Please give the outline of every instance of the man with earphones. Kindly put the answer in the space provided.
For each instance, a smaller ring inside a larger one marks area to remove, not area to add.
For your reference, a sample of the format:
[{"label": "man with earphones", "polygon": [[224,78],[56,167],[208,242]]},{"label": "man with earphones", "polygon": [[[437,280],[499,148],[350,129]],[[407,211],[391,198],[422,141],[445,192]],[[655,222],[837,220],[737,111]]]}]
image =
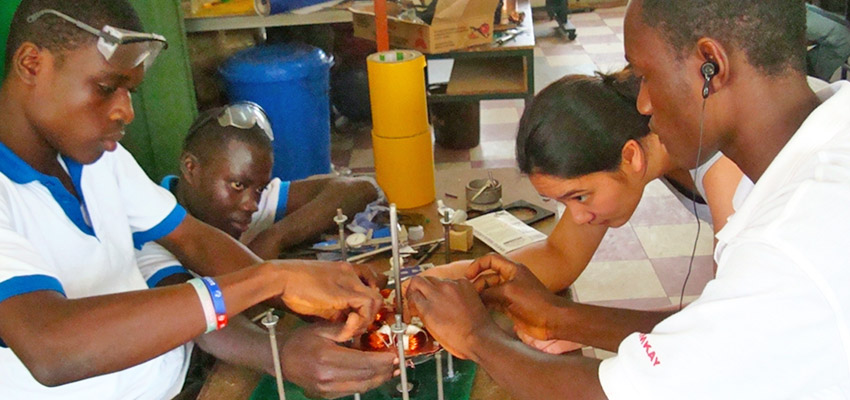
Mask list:
[{"label": "man with earphones", "polygon": [[[697,165],[720,150],[734,161],[755,185],[717,236],[717,276],[698,299],[679,312],[648,328],[634,324],[634,331],[624,334],[616,356],[602,361],[576,356],[554,356],[534,351],[498,329],[480,299],[497,299],[496,307],[515,314],[509,299],[511,292],[545,292],[525,267],[492,255],[472,263],[466,277],[476,282],[415,278],[408,288],[408,300],[437,340],[455,355],[474,360],[516,399],[766,399],[789,398],[847,399],[850,395],[850,294],[845,288],[850,279],[850,206],[850,84],[840,81],[814,94],[805,81],[805,8],[801,0],[631,0],[624,24],[626,56],[641,81],[638,110],[652,117],[650,123],[678,165]],[[536,313],[555,313],[564,322],[594,327],[631,324],[628,315],[602,312],[592,316],[575,312],[574,304],[565,303]],[[480,273],[498,274],[482,286]],[[542,332],[557,332],[558,325],[540,326]]]}]

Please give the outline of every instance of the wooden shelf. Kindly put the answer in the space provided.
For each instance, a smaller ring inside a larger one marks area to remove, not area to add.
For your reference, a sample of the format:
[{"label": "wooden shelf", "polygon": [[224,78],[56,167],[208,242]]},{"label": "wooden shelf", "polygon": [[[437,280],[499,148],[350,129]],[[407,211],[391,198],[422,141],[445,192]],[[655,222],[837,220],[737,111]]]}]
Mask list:
[{"label": "wooden shelf", "polygon": [[456,59],[446,91],[446,95],[473,95],[505,93],[526,93],[528,89],[527,85],[525,60],[521,58],[512,58],[504,57],[495,62],[483,62],[479,59]]},{"label": "wooden shelf", "polygon": [[515,7],[527,16],[519,27],[521,34],[501,45],[494,43],[443,53],[425,55],[429,62],[448,59],[452,60],[451,72],[444,92],[435,91],[429,94],[428,102],[472,102],[489,99],[508,99],[519,98],[530,101],[534,94],[534,76],[533,72],[535,40],[530,6],[528,0],[517,0]]},{"label": "wooden shelf", "polygon": [[351,11],[332,8],[307,14],[299,14],[285,13],[268,16],[251,15],[218,17],[184,18],[185,27],[187,32],[197,32],[223,30],[261,28],[279,26],[302,25],[321,24],[343,22],[352,22]]}]

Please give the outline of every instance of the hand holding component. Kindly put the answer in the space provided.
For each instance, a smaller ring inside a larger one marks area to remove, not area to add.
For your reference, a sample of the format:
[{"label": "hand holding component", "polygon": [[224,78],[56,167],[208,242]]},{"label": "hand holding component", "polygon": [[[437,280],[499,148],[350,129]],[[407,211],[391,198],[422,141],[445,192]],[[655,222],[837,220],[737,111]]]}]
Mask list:
[{"label": "hand holding component", "polygon": [[369,264],[352,264],[354,271],[360,278],[363,283],[364,284],[372,288],[380,290],[386,288],[388,282],[388,278],[385,274],[376,272]]},{"label": "hand holding component", "polygon": [[428,330],[441,345],[456,356],[467,359],[475,357],[475,345],[480,341],[475,337],[491,329],[499,329],[492,319],[471,283],[466,280],[444,280],[428,277],[414,277],[408,287],[407,296],[413,314],[419,316]]},{"label": "hand holding component", "polygon": [[468,267],[466,277],[474,280],[476,289],[481,293],[481,297],[485,304],[504,313],[512,319],[517,329],[534,338],[544,340],[553,339],[554,326],[549,316],[555,314],[549,311],[564,304],[566,300],[555,295],[548,290],[526,266],[512,262],[498,254],[490,254],[476,260]]},{"label": "hand holding component", "polygon": [[337,340],[346,340],[364,331],[372,321],[383,301],[377,289],[365,286],[351,264],[340,262],[327,262],[299,260],[296,262],[276,260],[266,262],[284,271],[284,289],[281,298],[288,308],[297,314],[313,315],[331,320],[346,319],[345,329],[341,330]]},{"label": "hand holding component", "polygon": [[363,352],[345,347],[334,342],[344,328],[343,324],[334,324],[326,322],[319,322],[295,330],[287,337],[281,349],[282,368],[285,377],[290,381],[300,386],[310,398],[334,398],[355,393],[368,391],[391,379],[396,368],[394,364],[395,354],[383,352]]}]

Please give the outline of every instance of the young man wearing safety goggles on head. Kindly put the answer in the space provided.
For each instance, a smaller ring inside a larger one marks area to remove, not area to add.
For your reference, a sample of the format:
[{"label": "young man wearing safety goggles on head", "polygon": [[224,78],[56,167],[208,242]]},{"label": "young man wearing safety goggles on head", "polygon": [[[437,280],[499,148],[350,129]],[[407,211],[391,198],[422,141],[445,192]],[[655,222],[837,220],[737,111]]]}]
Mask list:
[{"label": "young man wearing safety goggles on head", "polygon": [[270,259],[277,257],[282,250],[337,227],[333,219],[338,207],[349,217],[362,210],[381,195],[380,190],[374,182],[365,178],[318,177],[290,182],[271,177],[273,158],[272,143],[274,136],[266,113],[257,105],[247,101],[205,111],[196,119],[185,140],[180,161],[181,177],[168,176],[162,183],[194,217],[224,231],[245,244],[260,257]]},{"label": "young man wearing safety goggles on head", "polygon": [[[264,262],[230,237],[188,215],[171,194],[149,180],[130,155],[117,143],[134,116],[129,94],[141,84],[147,66],[165,44],[160,36],[144,33],[137,15],[126,0],[23,0],[11,24],[6,63],[7,77],[0,91],[0,241],[0,373],[3,398],[129,398],[152,399],[171,398],[181,390],[188,353],[185,344],[195,339],[215,346],[222,356],[257,363],[267,370],[272,369],[266,336],[237,316],[240,311],[269,298],[298,312],[328,318],[347,318],[346,324],[322,325],[320,332],[303,330],[281,339],[282,354],[295,349],[315,354],[334,344],[329,338],[343,341],[368,325],[382,300],[376,289],[365,286],[349,264],[293,261]],[[182,263],[198,274],[215,277],[148,291],[133,251],[152,239],[179,256]],[[355,377],[338,373],[331,384],[310,376],[303,379],[324,390],[315,394],[339,396],[345,391],[363,391],[391,378],[393,356],[367,358],[356,352],[362,364]],[[251,339],[238,342],[229,340],[232,334],[253,329]],[[250,354],[260,354],[262,359],[245,360]],[[239,321],[224,329],[229,318]]]},{"label": "young man wearing safety goggles on head", "polygon": [[[185,141],[180,162],[181,176],[166,176],[161,184],[174,194],[191,215],[239,240],[261,257],[272,259],[283,249],[337,226],[333,221],[337,208],[342,208],[347,215],[353,215],[379,196],[379,189],[368,180],[360,178],[322,177],[290,182],[271,177],[273,159],[272,142],[274,135],[265,112],[255,103],[242,102],[203,111],[190,128]],[[325,329],[317,325],[296,329],[293,335],[300,339],[289,342],[282,356],[282,369],[289,380],[309,385],[310,377],[331,371],[337,380],[345,381],[345,374],[363,366],[361,355],[368,358],[372,356],[334,345],[326,345],[314,349],[325,355],[308,354],[306,348]],[[137,254],[139,268],[151,287],[181,282],[191,278],[171,253],[156,242],[147,242]],[[305,358],[316,359],[313,363],[302,363]],[[333,360],[332,366],[321,360]],[[241,363],[251,366],[251,361]],[[363,274],[369,273],[365,266]]]}]

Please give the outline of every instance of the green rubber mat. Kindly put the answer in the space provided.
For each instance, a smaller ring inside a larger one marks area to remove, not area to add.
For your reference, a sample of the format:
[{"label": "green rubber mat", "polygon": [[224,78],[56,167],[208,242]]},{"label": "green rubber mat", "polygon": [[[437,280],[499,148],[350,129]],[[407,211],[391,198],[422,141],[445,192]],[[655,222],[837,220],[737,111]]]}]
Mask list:
[{"label": "green rubber mat", "polygon": [[[469,400],[477,365],[470,361],[454,359],[455,376],[451,379],[446,378],[446,360],[443,356],[444,398],[448,400]],[[431,359],[418,365],[414,368],[407,368],[408,380],[414,383],[414,388],[410,396],[410,400],[437,400],[437,392],[435,360]],[[399,383],[399,378],[397,377],[379,387],[361,395],[361,400],[388,400],[401,399],[401,395],[396,388]],[[252,394],[249,400],[278,400],[275,378],[266,374],[262,379]],[[305,396],[301,388],[289,382],[285,382],[285,388],[286,400],[305,400],[310,398]],[[341,399],[351,400],[354,396],[348,396]]]}]

